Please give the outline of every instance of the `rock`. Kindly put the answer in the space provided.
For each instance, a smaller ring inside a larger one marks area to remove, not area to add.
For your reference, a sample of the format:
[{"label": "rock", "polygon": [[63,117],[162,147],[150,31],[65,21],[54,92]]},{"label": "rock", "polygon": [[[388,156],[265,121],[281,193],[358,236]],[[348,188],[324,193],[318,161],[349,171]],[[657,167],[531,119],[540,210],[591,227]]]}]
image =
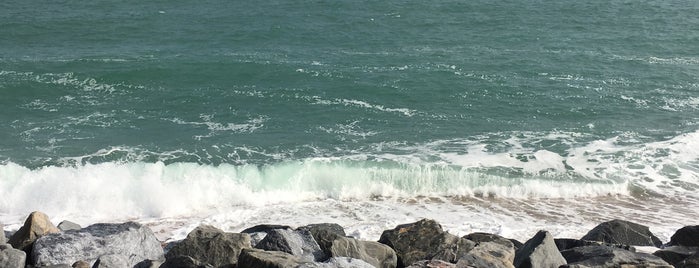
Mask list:
[{"label": "rock", "polygon": [[82,229],[47,235],[40,238],[35,242],[32,252],[33,265],[41,266],[70,263],[74,263],[81,260],[89,262],[94,262],[103,255],[118,254],[127,257],[129,268],[146,259],[160,259],[164,256],[160,243],[150,229],[135,222],[128,222],[119,224],[95,224]]},{"label": "rock", "polygon": [[332,245],[332,243],[336,238],[341,237],[345,237],[346,235],[343,227],[337,224],[329,223],[322,223],[320,224],[312,224],[304,226],[297,228],[297,230],[306,230],[310,232],[314,239],[319,245],[321,249],[326,256],[330,256],[331,254],[329,249]]},{"label": "rock", "polygon": [[493,242],[509,247],[514,247],[514,245],[512,241],[508,239],[495,234],[485,233],[480,233],[476,232],[478,233],[471,233],[461,238],[464,238],[470,240],[477,243],[486,242]]},{"label": "rock", "polygon": [[237,268],[295,268],[303,263],[299,257],[284,252],[276,251],[266,251],[258,249],[243,249],[238,258]]},{"label": "rock", "polygon": [[566,265],[566,261],[558,250],[552,236],[549,232],[541,230],[535,236],[527,241],[520,249],[516,251],[515,258],[513,263],[514,267],[553,268],[557,268],[562,265]]},{"label": "rock", "polygon": [[214,268],[212,265],[204,263],[189,256],[178,256],[169,258],[159,267],[162,268]]},{"label": "rock", "polygon": [[291,254],[298,257],[302,262],[308,262],[321,261],[327,259],[326,255],[322,251],[317,243],[309,231],[305,230],[274,229],[269,231],[266,237],[255,246],[255,248],[262,249],[269,251],[279,251]]},{"label": "rock", "polygon": [[561,253],[569,263],[565,267],[577,268],[590,267],[618,267],[631,268],[635,267],[652,268],[672,268],[672,266],[658,257],[650,254],[633,252],[617,248],[606,246],[583,246],[562,251]]},{"label": "rock", "polygon": [[25,268],[26,254],[24,251],[12,248],[9,244],[0,244],[0,267],[7,268]]},{"label": "rock", "polygon": [[652,234],[647,226],[621,220],[612,220],[598,225],[580,239],[583,240],[599,241],[608,243],[617,244],[643,246],[652,246],[659,247],[663,244],[656,236]]},{"label": "rock", "polygon": [[31,213],[25,221],[23,226],[15,233],[14,233],[7,243],[11,244],[14,248],[23,250],[28,253],[31,249],[32,245],[38,238],[48,234],[61,232],[50,221],[47,215],[41,212],[36,211]]},{"label": "rock", "polygon": [[[36,268],[73,268],[70,265],[66,264],[59,264],[55,265],[43,266],[37,267],[33,267]],[[31,266],[27,266],[27,268],[31,268]]]},{"label": "rock", "polygon": [[90,268],[90,264],[84,261],[77,261],[70,266],[73,268]]},{"label": "rock", "polygon": [[384,231],[381,236],[379,242],[387,245],[394,249],[398,258],[398,267],[403,267],[422,260],[441,260],[449,262],[454,262],[464,255],[475,246],[475,243],[467,239],[457,237],[442,230],[442,226],[433,220],[424,219],[414,223],[400,225],[393,229]]},{"label": "rock", "polygon": [[397,257],[395,251],[387,245],[371,241],[362,241],[351,238],[343,237],[339,237],[334,240],[329,248],[330,256],[335,257],[347,257],[361,260],[378,268],[393,268],[397,267]]},{"label": "rock", "polygon": [[5,244],[7,240],[5,236],[5,234],[4,227],[1,222],[0,225],[0,245],[1,245]]},{"label": "rock", "polygon": [[286,229],[290,230],[293,229],[289,226],[285,225],[283,225],[263,224],[261,225],[257,225],[243,230],[241,233],[249,233],[247,234],[253,233],[264,232],[268,232],[272,230],[282,229]]},{"label": "rock", "polygon": [[695,253],[695,254],[687,258],[681,262],[675,267],[679,268],[695,268],[699,267],[699,253]]},{"label": "rock", "polygon": [[156,268],[160,267],[163,263],[163,261],[159,260],[145,260],[141,262],[140,262],[133,267],[136,268]]},{"label": "rock", "polygon": [[515,250],[519,250],[524,244],[521,242],[515,239],[507,239],[511,242],[512,242],[515,248]]},{"label": "rock", "polygon": [[99,257],[95,263],[92,268],[118,268],[131,267],[136,266],[129,263],[128,257],[122,255],[116,254],[108,254]]},{"label": "rock", "polygon": [[406,267],[409,268],[455,268],[458,266],[457,265],[447,262],[440,260],[423,260],[414,263],[409,266]]},{"label": "rock", "polygon": [[317,262],[313,263],[304,263],[296,267],[298,268],[374,268],[376,267],[362,260],[358,259],[351,258],[345,257],[333,257],[326,261],[321,263]]},{"label": "rock", "polygon": [[514,268],[513,264],[515,253],[514,245],[508,240],[503,238],[502,240],[495,240],[491,242],[480,242],[470,251],[463,257],[457,261],[457,267],[465,267],[494,268]]},{"label": "rock", "polygon": [[187,235],[185,239],[175,244],[166,254],[167,263],[172,258],[180,256],[188,256],[205,264],[209,264],[215,267],[227,265],[233,265],[237,263],[239,254],[243,248],[252,248],[249,234],[228,233],[209,225],[200,225]]},{"label": "rock", "polygon": [[64,232],[70,230],[79,230],[82,228],[79,224],[69,221],[65,220],[60,223],[59,223],[57,227],[59,230]]},{"label": "rock", "polygon": [[672,265],[678,267],[681,262],[693,255],[696,254],[699,248],[693,247],[671,246],[655,252],[652,254],[662,259]]},{"label": "rock", "polygon": [[606,243],[598,241],[591,241],[574,239],[564,238],[561,239],[557,238],[554,240],[557,247],[559,251],[565,250],[577,247],[594,245],[593,246],[605,245],[606,246],[615,247],[634,252],[637,250],[633,246],[627,245],[616,244]]},{"label": "rock", "polygon": [[676,233],[672,235],[671,239],[668,245],[676,246],[699,247],[699,225],[692,226],[686,226],[676,231]]}]

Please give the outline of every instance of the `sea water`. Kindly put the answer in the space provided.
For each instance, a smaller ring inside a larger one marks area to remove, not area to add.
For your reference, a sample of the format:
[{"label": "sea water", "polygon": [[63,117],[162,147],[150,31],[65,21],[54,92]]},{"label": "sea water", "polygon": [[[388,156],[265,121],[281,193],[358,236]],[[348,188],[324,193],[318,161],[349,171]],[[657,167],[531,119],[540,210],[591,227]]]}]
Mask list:
[{"label": "sea water", "polygon": [[345,226],[350,234],[365,239],[377,239],[382,230],[423,218],[434,218],[458,236],[479,230],[525,240],[543,228],[557,236],[578,238],[599,222],[619,218],[647,225],[666,241],[678,227],[699,223],[699,27],[699,3],[694,1],[613,1],[601,3],[570,1],[243,1],[52,1],[39,5],[30,1],[2,1],[0,8],[0,219],[9,229],[18,228],[29,211],[42,210],[56,222],[66,219],[81,223],[139,221],[152,227],[162,239],[177,239],[202,222],[235,232],[259,223],[299,225],[331,221]]}]

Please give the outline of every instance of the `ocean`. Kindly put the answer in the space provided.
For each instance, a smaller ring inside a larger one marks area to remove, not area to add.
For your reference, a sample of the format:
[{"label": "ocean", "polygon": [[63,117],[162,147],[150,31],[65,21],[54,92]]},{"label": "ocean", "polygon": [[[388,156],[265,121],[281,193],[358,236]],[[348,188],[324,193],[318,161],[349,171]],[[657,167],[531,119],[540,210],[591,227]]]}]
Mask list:
[{"label": "ocean", "polygon": [[384,228],[432,217],[457,236],[479,231],[525,240],[542,228],[559,237],[579,238],[600,222],[620,218],[647,225],[665,241],[681,226],[699,223],[699,39],[699,1],[515,1],[455,0],[433,1],[287,1],[100,1],[1,1],[0,5],[0,222],[15,230],[32,210],[45,211],[56,224],[65,219],[84,224],[133,220],[151,226],[163,241],[180,238],[202,222],[233,232],[261,223],[299,225],[329,221],[345,226],[350,236],[376,240]]}]

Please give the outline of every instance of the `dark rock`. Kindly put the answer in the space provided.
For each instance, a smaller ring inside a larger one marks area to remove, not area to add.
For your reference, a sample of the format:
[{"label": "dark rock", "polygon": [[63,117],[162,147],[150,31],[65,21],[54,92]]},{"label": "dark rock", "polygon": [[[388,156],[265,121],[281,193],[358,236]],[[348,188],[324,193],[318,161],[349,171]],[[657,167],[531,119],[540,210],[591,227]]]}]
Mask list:
[{"label": "dark rock", "polygon": [[82,228],[79,224],[65,220],[60,223],[59,223],[57,227],[59,230],[64,232],[70,230],[79,230]]},{"label": "dark rock", "polygon": [[339,237],[345,237],[346,235],[343,227],[337,224],[329,223],[323,223],[319,224],[312,224],[304,226],[297,228],[297,230],[305,230],[309,231],[312,235],[314,239],[319,245],[321,249],[326,256],[330,256],[331,254],[329,250],[334,240]]},{"label": "dark rock", "polygon": [[250,239],[249,234],[228,233],[209,225],[200,225],[187,235],[185,239],[177,243],[167,252],[166,257],[167,260],[180,256],[188,256],[201,262],[216,267],[227,265],[235,265],[238,260],[238,256],[243,248],[251,248]]},{"label": "dark rock", "polygon": [[526,267],[555,268],[566,264],[566,260],[561,255],[557,248],[552,236],[549,232],[541,230],[535,236],[527,241],[520,249],[516,251],[515,258],[513,264],[516,267]]},{"label": "dark rock", "polygon": [[286,229],[290,230],[293,229],[289,226],[285,225],[283,225],[263,224],[261,225],[257,225],[243,230],[241,233],[249,233],[247,234],[253,233],[264,232],[268,232],[272,230],[282,229]]},{"label": "dark rock", "polygon": [[678,267],[681,262],[691,256],[697,253],[699,248],[693,247],[671,246],[673,247],[667,247],[663,249],[654,252],[653,255],[657,256],[674,266]]},{"label": "dark rock", "polygon": [[633,246],[627,245],[616,244],[606,243],[598,241],[591,241],[574,239],[564,238],[556,238],[554,240],[557,247],[559,251],[565,250],[577,247],[586,246],[596,246],[603,245],[607,246],[614,247],[634,252],[637,250]]},{"label": "dark rock", "polygon": [[414,263],[409,266],[406,267],[409,268],[457,268],[457,265],[452,263],[447,262],[440,260],[423,260]]},{"label": "dark rock", "polygon": [[99,257],[95,263],[92,268],[117,268],[132,267],[136,265],[130,264],[128,257],[122,255],[116,254],[108,254]]},{"label": "dark rock", "polygon": [[668,245],[675,246],[699,247],[699,225],[692,226],[686,226],[676,231],[676,233],[672,235],[671,239]]},{"label": "dark rock", "polygon": [[140,262],[133,267],[136,268],[156,268],[160,267],[163,263],[163,261],[159,260],[145,260],[141,262]]},{"label": "dark rock", "polygon": [[361,260],[370,264],[378,268],[393,268],[397,267],[397,257],[395,251],[387,245],[371,241],[362,241],[351,238],[343,237],[339,237],[333,241],[329,249],[330,256],[335,257],[347,257]]},{"label": "dark rock", "polygon": [[304,263],[296,267],[298,268],[376,268],[363,260],[345,257],[333,257],[326,261],[321,263],[320,262],[310,263]]},{"label": "dark rock", "polygon": [[695,254],[687,258],[681,262],[675,267],[679,268],[698,268],[699,266],[699,253],[695,253]]},{"label": "dark rock", "polygon": [[515,239],[507,239],[511,242],[512,242],[515,248],[515,250],[519,250],[524,244],[521,242]]},{"label": "dark rock", "polygon": [[599,241],[608,243],[617,244],[643,246],[652,246],[659,247],[663,244],[656,236],[652,234],[647,226],[621,220],[612,220],[598,225],[580,239],[583,240]]},{"label": "dark rock", "polygon": [[7,240],[5,236],[5,234],[4,227],[1,222],[0,225],[0,245],[1,245],[5,244]]},{"label": "dark rock", "polygon": [[50,221],[47,215],[41,212],[36,211],[31,213],[25,221],[23,226],[15,233],[14,233],[7,243],[11,244],[14,248],[23,250],[28,253],[31,249],[34,242],[39,238],[45,235],[53,233],[58,233],[59,231]]},{"label": "dark rock", "polygon": [[617,248],[606,246],[583,246],[562,251],[561,253],[569,263],[565,267],[577,268],[590,267],[621,267],[628,268],[639,267],[649,268],[653,267],[660,268],[672,268],[672,266],[658,257],[650,254],[633,252]]},{"label": "dark rock", "polygon": [[391,230],[385,230],[381,236],[379,242],[387,245],[394,249],[398,258],[398,267],[403,267],[422,260],[441,260],[449,262],[454,262],[464,255],[475,246],[475,242],[452,235],[442,230],[442,226],[433,220],[424,219],[414,223],[400,225]]},{"label": "dark rock", "polygon": [[299,257],[284,252],[276,251],[266,251],[258,249],[243,249],[238,258],[237,268],[295,268],[303,263]]},{"label": "dark rock", "polygon": [[159,267],[162,268],[214,268],[212,265],[204,263],[189,256],[178,256],[169,258]]},{"label": "dark rock", "polygon": [[457,267],[468,267],[491,268],[514,268],[513,264],[515,253],[514,245],[508,240],[503,238],[501,241],[496,239],[490,242],[480,242],[463,257],[457,261]]},{"label": "dark rock", "polygon": [[73,230],[61,233],[56,233],[44,236],[36,240],[32,252],[32,260],[36,266],[41,266],[70,263],[74,263],[81,260],[89,262],[94,262],[103,255],[116,254],[128,257],[129,268],[146,259],[160,259],[164,256],[160,243],[150,229],[135,222],[129,222],[120,224],[95,224],[79,230]]},{"label": "dark rock", "polygon": [[70,266],[73,268],[90,268],[90,264],[84,261],[77,261]]},{"label": "dark rock", "polygon": [[478,233],[472,233],[462,237],[477,243],[486,242],[493,242],[506,246],[510,247],[510,246],[514,247],[513,243],[508,239],[501,236],[494,234],[486,233],[482,233],[476,232]]},{"label": "dark rock", "polygon": [[308,262],[321,261],[327,259],[326,255],[322,251],[317,243],[309,231],[305,230],[274,229],[267,232],[267,236],[255,246],[255,248],[262,249],[269,251],[282,251],[293,255],[299,257],[301,261]]},{"label": "dark rock", "polygon": [[[58,264],[56,265],[43,266],[35,267],[33,268],[73,268],[70,265],[66,264]],[[27,266],[27,268],[31,268],[31,266]]]},{"label": "dark rock", "polygon": [[7,268],[25,268],[26,254],[24,251],[12,248],[9,244],[0,244],[0,267]]}]

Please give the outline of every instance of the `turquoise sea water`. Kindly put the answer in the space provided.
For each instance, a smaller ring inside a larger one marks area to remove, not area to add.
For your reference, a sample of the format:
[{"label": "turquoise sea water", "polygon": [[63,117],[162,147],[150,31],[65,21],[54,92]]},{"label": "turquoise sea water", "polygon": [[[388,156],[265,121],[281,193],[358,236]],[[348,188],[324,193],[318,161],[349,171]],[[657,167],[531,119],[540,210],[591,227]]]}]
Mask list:
[{"label": "turquoise sea water", "polygon": [[[693,193],[699,189],[699,26],[699,1],[670,1],[346,1],[125,1],[51,1],[40,4],[24,1],[0,2],[0,215],[12,219],[38,207],[58,213],[74,206],[77,212],[95,204],[107,184],[118,184],[110,198],[132,204],[113,218],[181,216],[212,207],[254,203],[242,191],[276,203],[329,199],[341,201],[421,197],[583,198],[620,195],[634,200],[651,196],[674,202],[698,202]],[[165,192],[199,189],[187,210],[173,212],[164,205],[135,197],[143,188]],[[85,186],[83,195],[56,190],[66,185]],[[189,188],[197,179],[214,188]],[[29,200],[38,194],[45,197],[38,205]]]}]

